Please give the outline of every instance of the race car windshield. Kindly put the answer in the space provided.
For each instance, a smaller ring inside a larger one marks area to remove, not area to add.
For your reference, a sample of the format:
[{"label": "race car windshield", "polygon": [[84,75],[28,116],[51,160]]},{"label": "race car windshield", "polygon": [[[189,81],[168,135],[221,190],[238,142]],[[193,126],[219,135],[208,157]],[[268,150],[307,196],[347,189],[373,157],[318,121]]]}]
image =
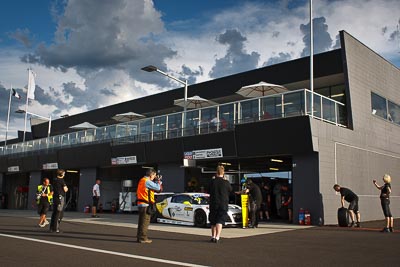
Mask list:
[{"label": "race car windshield", "polygon": [[208,197],[204,196],[194,196],[196,197],[192,197],[191,202],[191,204],[204,205],[209,204]]}]

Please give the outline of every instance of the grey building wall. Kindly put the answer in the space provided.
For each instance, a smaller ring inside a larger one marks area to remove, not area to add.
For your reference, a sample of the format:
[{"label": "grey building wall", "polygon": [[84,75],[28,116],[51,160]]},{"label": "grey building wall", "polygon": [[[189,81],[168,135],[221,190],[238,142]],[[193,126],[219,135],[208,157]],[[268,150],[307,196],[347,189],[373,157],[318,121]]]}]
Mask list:
[{"label": "grey building wall", "polygon": [[360,198],[359,202],[362,220],[373,220],[382,219],[383,215],[380,207],[379,192],[371,183],[374,178],[382,184],[381,178],[384,173],[388,173],[393,177],[392,184],[393,189],[391,204],[392,212],[395,217],[400,217],[400,190],[396,190],[400,185],[399,179],[400,175],[400,126],[391,123],[371,114],[371,91],[387,98],[396,103],[400,104],[400,70],[345,32],[341,32],[342,44],[344,51],[345,61],[347,66],[348,100],[347,106],[352,118],[353,129],[346,129],[315,120],[312,121],[312,134],[317,145],[319,160],[320,191],[323,196],[324,217],[326,225],[337,223],[337,209],[340,205],[340,196],[336,194],[332,188],[333,184],[338,183],[353,190]]},{"label": "grey building wall", "polygon": [[30,205],[35,201],[35,195],[37,190],[37,186],[42,183],[41,178],[41,172],[31,172],[30,174],[29,185],[28,204],[28,209],[34,209],[34,206]]},{"label": "grey building wall", "polygon": [[92,205],[92,199],[93,195],[92,193],[93,185],[95,184],[97,176],[97,172],[96,168],[88,168],[84,169],[80,169],[79,192],[78,205],[77,210],[79,211],[83,211],[85,205]]},{"label": "grey building wall", "polygon": [[158,167],[159,171],[160,169],[160,174],[164,177],[162,178],[163,182],[163,186],[164,192],[184,192],[185,188],[184,189],[185,183],[184,184],[185,174],[185,169],[180,167],[176,164],[160,164]]},{"label": "grey building wall", "polygon": [[311,215],[312,224],[317,225],[319,221],[319,218],[324,219],[322,196],[319,191],[319,180],[318,153],[313,153],[311,154],[293,156],[293,169],[292,173],[293,191],[293,222],[297,224],[298,212],[300,208],[302,208],[309,211]]}]

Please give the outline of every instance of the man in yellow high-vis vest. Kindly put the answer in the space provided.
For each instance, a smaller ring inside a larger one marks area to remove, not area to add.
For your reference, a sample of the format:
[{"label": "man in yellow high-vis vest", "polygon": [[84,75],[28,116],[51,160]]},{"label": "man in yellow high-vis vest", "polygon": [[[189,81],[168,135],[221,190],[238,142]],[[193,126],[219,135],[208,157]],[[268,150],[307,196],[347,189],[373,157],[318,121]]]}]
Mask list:
[{"label": "man in yellow high-vis vest", "polygon": [[52,204],[53,192],[52,185],[51,187],[50,182],[48,178],[44,178],[42,184],[38,185],[36,196],[36,198],[38,206],[38,212],[40,216],[39,224],[39,227],[44,227],[50,223],[46,220],[46,216],[50,206]]}]

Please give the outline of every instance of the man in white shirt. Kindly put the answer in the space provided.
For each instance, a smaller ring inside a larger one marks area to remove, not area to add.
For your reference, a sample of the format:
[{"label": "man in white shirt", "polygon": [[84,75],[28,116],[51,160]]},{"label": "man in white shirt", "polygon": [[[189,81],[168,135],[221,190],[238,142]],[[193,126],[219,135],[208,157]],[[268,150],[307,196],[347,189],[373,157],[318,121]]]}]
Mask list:
[{"label": "man in white shirt", "polygon": [[100,217],[96,214],[97,210],[100,196],[100,189],[99,185],[101,184],[101,180],[100,179],[96,179],[96,182],[94,186],[93,187],[92,194],[93,192],[93,198],[92,213],[92,217],[96,218]]}]

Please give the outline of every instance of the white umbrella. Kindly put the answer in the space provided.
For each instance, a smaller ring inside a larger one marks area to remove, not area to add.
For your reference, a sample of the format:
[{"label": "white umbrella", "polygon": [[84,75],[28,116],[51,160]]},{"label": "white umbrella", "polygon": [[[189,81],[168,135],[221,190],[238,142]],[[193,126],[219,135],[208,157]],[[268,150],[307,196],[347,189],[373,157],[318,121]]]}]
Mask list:
[{"label": "white umbrella", "polygon": [[[187,108],[199,108],[206,107],[210,106],[217,105],[217,103],[213,101],[202,98],[196,95],[197,96],[189,97],[187,98],[186,105]],[[174,100],[174,105],[185,107],[185,102],[183,97],[182,99],[180,99]]]},{"label": "white umbrella", "polygon": [[112,117],[112,119],[113,119],[120,122],[128,122],[137,119],[145,117],[146,116],[133,112],[126,112],[128,113],[117,114]]},{"label": "white umbrella", "polygon": [[76,125],[74,125],[69,127],[69,128],[74,129],[94,129],[98,127],[88,122],[84,122]]},{"label": "white umbrella", "polygon": [[281,93],[288,91],[288,89],[283,86],[274,84],[267,83],[262,81],[256,84],[244,86],[239,90],[236,93],[241,95],[245,97],[257,97]]}]

